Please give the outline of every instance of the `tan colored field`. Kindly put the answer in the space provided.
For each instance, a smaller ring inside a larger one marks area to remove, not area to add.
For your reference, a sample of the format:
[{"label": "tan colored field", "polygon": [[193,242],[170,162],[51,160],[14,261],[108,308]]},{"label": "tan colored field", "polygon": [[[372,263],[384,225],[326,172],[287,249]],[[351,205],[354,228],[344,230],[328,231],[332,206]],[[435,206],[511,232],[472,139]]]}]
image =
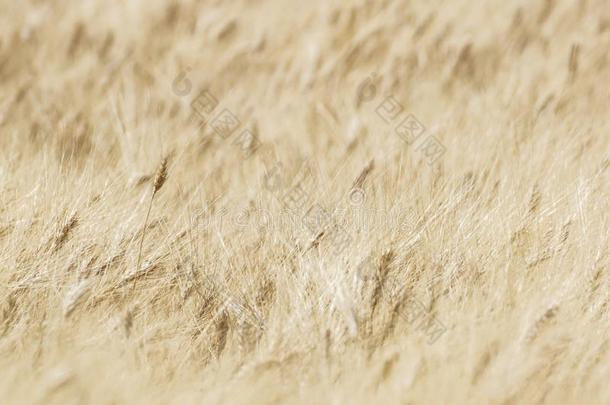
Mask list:
[{"label": "tan colored field", "polygon": [[128,2],[2,0],[0,10],[0,404],[535,404],[609,404],[610,394],[610,8],[605,0],[485,1],[200,1],[132,0]]}]

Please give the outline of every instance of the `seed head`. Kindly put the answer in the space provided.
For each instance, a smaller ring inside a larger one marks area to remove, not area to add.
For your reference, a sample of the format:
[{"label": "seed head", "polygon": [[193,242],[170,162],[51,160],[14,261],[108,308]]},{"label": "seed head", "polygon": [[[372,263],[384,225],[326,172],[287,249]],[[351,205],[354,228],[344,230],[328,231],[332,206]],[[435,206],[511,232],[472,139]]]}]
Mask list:
[{"label": "seed head", "polygon": [[155,176],[153,186],[153,193],[156,193],[155,194],[161,189],[165,182],[167,178],[167,169],[168,159],[164,157],[160,164]]}]

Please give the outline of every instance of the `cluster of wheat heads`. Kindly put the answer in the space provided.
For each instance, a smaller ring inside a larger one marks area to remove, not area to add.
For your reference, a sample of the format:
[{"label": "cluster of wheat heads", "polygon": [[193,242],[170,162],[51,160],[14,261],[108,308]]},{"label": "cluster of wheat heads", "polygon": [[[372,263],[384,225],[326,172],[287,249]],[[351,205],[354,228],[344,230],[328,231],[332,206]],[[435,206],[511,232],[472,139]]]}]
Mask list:
[{"label": "cluster of wheat heads", "polygon": [[[278,0],[79,2],[0,1],[0,404],[213,403],[482,403],[609,403],[609,286],[610,170],[609,83],[610,11],[605,0],[467,1],[407,1],[283,2]],[[209,118],[226,108],[260,138],[261,146],[247,159],[231,137],[219,137],[208,122],[193,119],[193,100],[206,88],[219,103]],[[446,149],[433,163],[378,113],[386,96],[397,102],[391,110],[411,114]],[[329,227],[313,234],[303,226],[303,215],[316,205],[347,232],[349,243],[337,251],[329,241]],[[283,195],[303,179],[308,201],[302,210],[287,210]],[[364,228],[356,218],[381,210],[392,215]],[[443,333],[432,336],[418,316],[442,323]],[[358,97],[364,80],[374,87],[375,99]],[[286,215],[280,226],[268,227],[261,211],[275,220]],[[281,186],[270,188],[265,179],[279,173]]]}]

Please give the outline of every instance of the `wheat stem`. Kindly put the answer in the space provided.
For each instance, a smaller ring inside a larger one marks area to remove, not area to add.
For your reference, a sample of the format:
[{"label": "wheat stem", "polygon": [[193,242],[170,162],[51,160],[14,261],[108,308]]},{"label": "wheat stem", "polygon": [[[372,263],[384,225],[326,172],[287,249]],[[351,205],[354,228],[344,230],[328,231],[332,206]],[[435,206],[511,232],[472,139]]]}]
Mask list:
[{"label": "wheat stem", "polygon": [[[161,162],[158,169],[153,182],[152,189],[152,193],[143,227],[142,234],[140,241],[137,264],[135,271],[136,275],[140,270],[142,255],[143,245],[146,233],[148,222],[152,208],[153,203],[155,197],[157,193],[163,186],[167,178],[167,171],[168,159],[164,158]],[[134,283],[134,289],[137,282],[137,279]]]},{"label": "wheat stem", "polygon": [[146,217],[144,223],[142,234],[140,241],[139,249],[138,258],[136,269],[136,273],[140,270],[141,258],[142,256],[143,244],[146,232],[148,222],[154,199],[156,193],[157,192],[153,191],[149,204]]}]

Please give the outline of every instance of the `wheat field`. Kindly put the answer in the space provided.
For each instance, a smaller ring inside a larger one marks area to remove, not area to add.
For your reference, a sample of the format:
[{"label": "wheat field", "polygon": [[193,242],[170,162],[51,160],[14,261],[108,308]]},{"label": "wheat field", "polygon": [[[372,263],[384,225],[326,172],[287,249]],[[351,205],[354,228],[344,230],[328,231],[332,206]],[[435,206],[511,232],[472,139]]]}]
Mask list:
[{"label": "wheat field", "polygon": [[466,1],[290,1],[132,0],[128,2],[2,0],[0,8],[0,404],[610,404],[610,32],[610,5],[604,0]]}]

